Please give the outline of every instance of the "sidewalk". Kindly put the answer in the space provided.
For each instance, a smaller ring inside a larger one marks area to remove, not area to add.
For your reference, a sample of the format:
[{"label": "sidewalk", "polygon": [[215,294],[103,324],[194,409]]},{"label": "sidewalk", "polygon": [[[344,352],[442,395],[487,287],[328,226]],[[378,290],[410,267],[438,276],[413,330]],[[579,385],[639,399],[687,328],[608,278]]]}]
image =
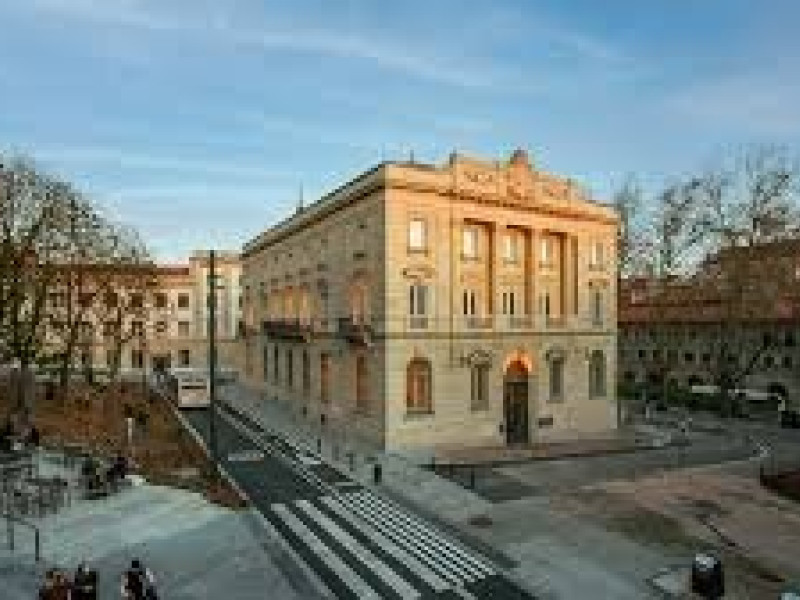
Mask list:
[{"label": "sidewalk", "polygon": [[295,446],[304,449],[311,454],[317,454],[317,439],[321,440],[321,456],[325,461],[364,485],[373,485],[373,469],[376,462],[382,467],[382,478],[381,487],[391,495],[399,496],[414,504],[440,515],[446,515],[447,520],[453,523],[466,522],[472,517],[482,514],[490,507],[490,503],[460,486],[422,468],[409,458],[396,453],[378,452],[354,440],[344,442],[336,437],[336,433],[321,433],[319,429],[299,415],[293,415],[285,405],[263,399],[259,394],[240,385],[223,387],[220,394],[222,401],[245,413],[264,427],[282,435]]},{"label": "sidewalk", "polygon": [[[156,575],[162,597],[186,600],[211,600],[224,597],[255,600],[263,598],[266,589],[277,598],[296,600],[298,596],[282,571],[276,566],[268,547],[272,543],[254,523],[248,511],[236,512],[210,504],[200,494],[142,483],[102,499],[86,500],[74,496],[70,505],[44,517],[28,519],[41,529],[42,560],[38,565],[34,559],[32,534],[21,528],[16,531],[15,553],[10,552],[4,532],[0,532],[0,597],[7,600],[35,598],[46,568],[61,568],[72,574],[82,560],[99,572],[99,598],[118,598],[120,575],[133,558],[140,558]],[[49,461],[40,461],[40,475],[58,474],[70,478],[76,473]]]}]

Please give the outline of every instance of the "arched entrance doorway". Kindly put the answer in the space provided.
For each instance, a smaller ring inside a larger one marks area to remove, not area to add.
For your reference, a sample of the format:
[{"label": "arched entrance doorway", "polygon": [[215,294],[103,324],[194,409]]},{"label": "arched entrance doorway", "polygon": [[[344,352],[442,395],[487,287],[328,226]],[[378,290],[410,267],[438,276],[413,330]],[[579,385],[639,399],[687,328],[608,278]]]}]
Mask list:
[{"label": "arched entrance doorway", "polygon": [[528,386],[529,372],[525,364],[520,360],[515,360],[508,365],[504,378],[504,427],[507,444],[525,444],[529,442],[528,409]]}]

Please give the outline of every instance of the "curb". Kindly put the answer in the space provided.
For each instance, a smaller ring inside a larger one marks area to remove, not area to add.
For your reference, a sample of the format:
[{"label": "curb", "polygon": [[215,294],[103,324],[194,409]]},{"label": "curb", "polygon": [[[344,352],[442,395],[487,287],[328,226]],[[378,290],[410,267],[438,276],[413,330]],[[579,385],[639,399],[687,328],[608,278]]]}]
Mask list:
[{"label": "curb", "polygon": [[[291,558],[296,566],[302,571],[321,598],[328,600],[334,600],[332,593],[319,578],[293,549],[284,538],[280,536],[274,528],[254,504],[249,496],[223,466],[218,462],[216,466],[220,473],[242,499],[248,504],[250,514],[254,516],[261,526],[268,537],[278,543],[282,551]],[[213,460],[210,454],[210,450],[200,434],[190,424],[177,408],[167,401],[173,413],[198,444],[209,459]],[[290,578],[284,572],[287,582]]]}]

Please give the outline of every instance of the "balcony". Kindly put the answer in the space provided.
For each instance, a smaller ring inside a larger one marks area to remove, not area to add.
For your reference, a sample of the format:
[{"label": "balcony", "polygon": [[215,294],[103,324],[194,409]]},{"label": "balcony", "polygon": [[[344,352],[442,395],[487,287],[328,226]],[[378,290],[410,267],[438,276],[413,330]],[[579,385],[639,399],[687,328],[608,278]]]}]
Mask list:
[{"label": "balcony", "polygon": [[567,317],[563,315],[558,316],[554,316],[546,316],[544,320],[545,328],[548,329],[563,329],[569,327],[569,321]]},{"label": "balcony", "polygon": [[493,328],[493,316],[470,316],[465,316],[465,326],[467,329],[480,330],[485,330]]},{"label": "balcony", "polygon": [[509,316],[509,327],[512,329],[534,329],[534,318],[529,315],[527,316]]},{"label": "balcony", "polygon": [[262,322],[262,334],[274,339],[278,339],[294,341],[306,341],[310,336],[312,331],[310,322],[297,319],[279,319],[275,320],[266,320]]},{"label": "balcony", "polygon": [[418,316],[409,316],[408,325],[410,329],[420,330],[421,329],[427,329],[429,325],[429,318],[426,316]]},{"label": "balcony", "polygon": [[338,335],[351,343],[358,344],[368,344],[372,335],[372,326],[363,317],[355,316],[339,318],[338,323]]}]

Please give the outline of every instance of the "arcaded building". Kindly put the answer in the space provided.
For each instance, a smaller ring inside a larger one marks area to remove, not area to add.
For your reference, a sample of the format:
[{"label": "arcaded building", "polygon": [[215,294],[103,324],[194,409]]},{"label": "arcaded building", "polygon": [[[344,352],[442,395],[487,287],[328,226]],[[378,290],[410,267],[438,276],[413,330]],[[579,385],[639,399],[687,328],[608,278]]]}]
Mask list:
[{"label": "arcaded building", "polygon": [[283,402],[318,425],[382,448],[430,448],[440,445],[493,446],[599,434],[615,427],[616,284],[614,259],[617,218],[612,209],[590,201],[572,181],[537,170],[521,150],[506,161],[486,161],[454,154],[442,165],[386,161],[348,182],[247,243],[242,252],[245,334],[244,376],[267,400]]}]

